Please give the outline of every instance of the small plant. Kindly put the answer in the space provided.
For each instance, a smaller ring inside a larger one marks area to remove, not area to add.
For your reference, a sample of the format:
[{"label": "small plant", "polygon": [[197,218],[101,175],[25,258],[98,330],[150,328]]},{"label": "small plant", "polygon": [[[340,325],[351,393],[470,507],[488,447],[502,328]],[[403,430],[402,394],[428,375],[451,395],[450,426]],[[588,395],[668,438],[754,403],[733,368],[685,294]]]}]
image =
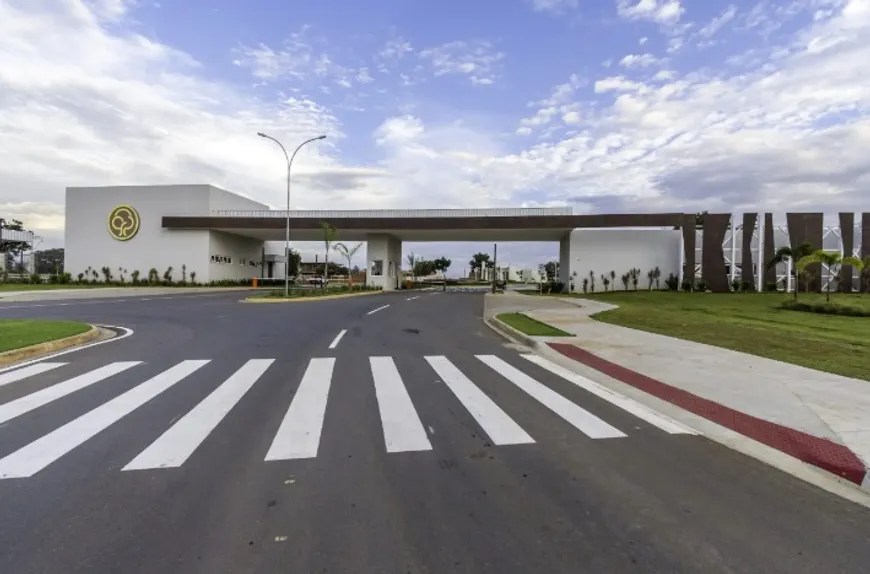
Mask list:
[{"label": "small plant", "polygon": [[118,268],[119,276],[119,280],[122,285],[126,283],[126,277],[127,269],[120,267]]},{"label": "small plant", "polygon": [[85,282],[85,274],[83,273],[78,273],[77,276],[78,283],[80,283],[80,284]]},{"label": "small plant", "polygon": [[653,288],[654,280],[655,280],[654,275],[654,271],[650,269],[647,274],[648,285],[648,289],[650,292]]},{"label": "small plant", "polygon": [[686,292],[690,292],[694,289],[693,288],[692,282],[688,280],[684,280],[681,286],[683,291]]},{"label": "small plant", "polygon": [[91,283],[95,285],[98,281],[99,276],[98,271],[94,269],[90,271],[92,276]]},{"label": "small plant", "polygon": [[182,285],[186,285],[187,281],[187,269],[186,264],[182,264]]},{"label": "small plant", "polygon": [[42,283],[42,279],[40,275],[34,273],[29,276],[29,282],[32,284],[40,284]]},{"label": "small plant", "polygon": [[746,281],[742,281],[741,284],[741,291],[746,292],[751,292],[755,290],[755,286],[753,283]]},{"label": "small plant", "polygon": [[590,283],[590,291],[591,293],[595,293],[595,275],[594,271],[590,271],[589,275]]},{"label": "small plant", "polygon": [[706,292],[707,288],[707,284],[706,281],[702,278],[697,281],[697,290],[702,292]]},{"label": "small plant", "polygon": [[604,285],[605,293],[609,291],[610,282],[611,282],[610,278],[606,275],[602,273],[601,277],[603,285]]},{"label": "small plant", "polygon": [[614,291],[615,289],[616,274],[615,271],[611,270],[609,277],[610,279],[610,283],[614,285]]},{"label": "small plant", "polygon": [[108,266],[104,266],[101,270],[104,277],[105,283],[110,284],[113,278],[113,276],[111,270]]},{"label": "small plant", "polygon": [[131,274],[131,281],[133,285],[137,285],[139,284],[140,272],[139,270],[134,270]]},{"label": "small plant", "polygon": [[573,271],[571,275],[570,280],[570,292],[574,294],[576,287],[577,271]]},{"label": "small plant", "polygon": [[159,273],[157,269],[152,267],[148,273],[148,283],[151,285],[156,285],[159,281]]},{"label": "small plant", "polygon": [[193,270],[190,274],[190,278],[191,284],[195,286],[196,284],[196,272],[194,271]]},{"label": "small plant", "polygon": [[631,279],[631,274],[629,273],[625,273],[621,276],[621,280],[623,284],[625,291],[629,291],[628,290],[629,283]]},{"label": "small plant", "polygon": [[740,291],[740,280],[736,278],[735,278],[731,281],[730,286],[733,292],[736,293]]},{"label": "small plant", "polygon": [[634,291],[637,291],[641,270],[637,268],[633,268],[630,272],[630,276],[632,285]]},{"label": "small plant", "polygon": [[659,291],[660,287],[661,269],[657,266],[653,270],[656,287],[657,291],[658,289]]},{"label": "small plant", "polygon": [[589,278],[584,278],[582,284],[582,289],[584,294],[588,294],[589,284]]},{"label": "small plant", "polygon": [[165,271],[163,274],[163,280],[165,285],[171,285],[172,283],[172,277],[173,267],[169,266]]}]

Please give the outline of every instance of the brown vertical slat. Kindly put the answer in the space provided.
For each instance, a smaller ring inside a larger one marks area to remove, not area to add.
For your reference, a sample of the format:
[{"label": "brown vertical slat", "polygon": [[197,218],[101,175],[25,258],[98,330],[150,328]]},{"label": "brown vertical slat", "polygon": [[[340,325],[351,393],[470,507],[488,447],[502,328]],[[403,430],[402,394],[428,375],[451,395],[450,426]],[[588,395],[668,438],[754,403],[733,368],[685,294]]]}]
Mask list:
[{"label": "brown vertical slat", "polygon": [[[839,223],[841,236],[843,245],[844,257],[852,256],[854,247],[854,213],[849,213],[841,212],[839,215]],[[851,293],[853,288],[853,267],[848,265],[841,266],[838,283],[838,290],[845,293]]]},{"label": "brown vertical slat", "polygon": [[714,292],[730,292],[729,288],[722,244],[732,217],[731,214],[706,214],[704,218],[703,229],[702,260],[702,274],[708,289]]},{"label": "brown vertical slat", "polygon": [[[684,214],[681,226],[683,236],[684,248],[684,259],[683,280],[689,282],[694,286],[695,274],[695,259],[696,241],[695,214]],[[683,289],[681,284],[680,289]]]},{"label": "brown vertical slat", "polygon": [[764,284],[763,288],[766,290],[768,284],[772,284],[776,282],[776,267],[767,268],[768,264],[774,257],[776,249],[775,242],[775,231],[772,213],[764,213],[764,226],[765,224],[764,233]]},{"label": "brown vertical slat", "polygon": [[741,264],[741,279],[742,283],[755,284],[755,278],[751,248],[752,238],[755,228],[758,213],[744,213],[742,224],[742,242],[741,249],[742,253]]},{"label": "brown vertical slat", "polygon": [[[822,249],[823,222],[823,213],[788,213],[787,216],[789,236],[792,249],[795,249],[804,242],[808,242],[813,249]],[[813,276],[809,286],[811,291],[820,291],[821,287],[821,264],[813,264],[807,268]]]}]

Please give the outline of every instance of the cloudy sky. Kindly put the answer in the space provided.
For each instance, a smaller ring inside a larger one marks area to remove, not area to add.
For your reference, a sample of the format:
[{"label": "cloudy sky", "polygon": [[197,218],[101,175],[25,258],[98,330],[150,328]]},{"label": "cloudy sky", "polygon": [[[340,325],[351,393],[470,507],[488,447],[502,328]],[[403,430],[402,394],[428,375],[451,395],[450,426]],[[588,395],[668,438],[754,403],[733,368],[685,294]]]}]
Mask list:
[{"label": "cloudy sky", "polygon": [[[278,147],[254,135],[264,130],[289,146],[322,132],[329,138],[300,152],[294,165],[294,208],[320,209],[573,206],[575,213],[625,211],[870,210],[870,0],[397,0],[293,2],[269,0],[0,0],[0,216],[21,218],[53,247],[62,243],[64,187],[76,185],[211,183],[279,207],[283,201],[283,163]],[[556,254],[556,245],[500,245],[500,260],[533,265]],[[404,249],[432,256],[445,254],[461,267],[482,244],[419,244]]]}]

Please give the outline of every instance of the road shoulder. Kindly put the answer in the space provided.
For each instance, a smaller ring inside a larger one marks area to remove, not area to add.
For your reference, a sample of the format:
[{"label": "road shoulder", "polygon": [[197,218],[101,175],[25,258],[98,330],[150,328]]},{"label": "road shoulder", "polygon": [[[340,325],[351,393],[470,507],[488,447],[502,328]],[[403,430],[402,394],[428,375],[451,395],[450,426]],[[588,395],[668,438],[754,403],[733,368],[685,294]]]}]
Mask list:
[{"label": "road shoulder", "polygon": [[30,360],[44,355],[48,355],[56,352],[87,344],[96,340],[103,334],[99,327],[92,325],[88,325],[89,328],[84,332],[70,336],[50,340],[10,350],[0,353],[0,367],[8,366],[21,361]]}]

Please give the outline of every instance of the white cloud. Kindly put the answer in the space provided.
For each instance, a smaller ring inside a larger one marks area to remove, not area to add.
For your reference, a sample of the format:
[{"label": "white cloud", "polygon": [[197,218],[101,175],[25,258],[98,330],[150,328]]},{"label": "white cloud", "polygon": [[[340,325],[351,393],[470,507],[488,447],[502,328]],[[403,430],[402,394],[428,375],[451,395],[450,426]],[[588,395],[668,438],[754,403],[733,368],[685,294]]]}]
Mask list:
[{"label": "white cloud", "polygon": [[660,24],[667,25],[677,24],[685,10],[681,5],[680,0],[617,0],[617,11],[620,16],[627,19],[649,20]]},{"label": "white cloud", "polygon": [[631,54],[627,55],[620,60],[619,64],[624,67],[629,68],[645,68],[656,64],[660,62],[654,55],[647,53],[641,54]]},{"label": "white cloud", "polygon": [[422,50],[418,55],[430,63],[436,77],[451,74],[467,76],[472,84],[492,84],[498,76],[496,69],[500,61],[504,58],[504,54],[495,50],[490,42],[481,40],[471,42],[461,41],[455,41]]},{"label": "white cloud", "polygon": [[579,6],[579,0],[528,0],[535,11],[556,14],[562,14],[569,10],[577,9]]}]

